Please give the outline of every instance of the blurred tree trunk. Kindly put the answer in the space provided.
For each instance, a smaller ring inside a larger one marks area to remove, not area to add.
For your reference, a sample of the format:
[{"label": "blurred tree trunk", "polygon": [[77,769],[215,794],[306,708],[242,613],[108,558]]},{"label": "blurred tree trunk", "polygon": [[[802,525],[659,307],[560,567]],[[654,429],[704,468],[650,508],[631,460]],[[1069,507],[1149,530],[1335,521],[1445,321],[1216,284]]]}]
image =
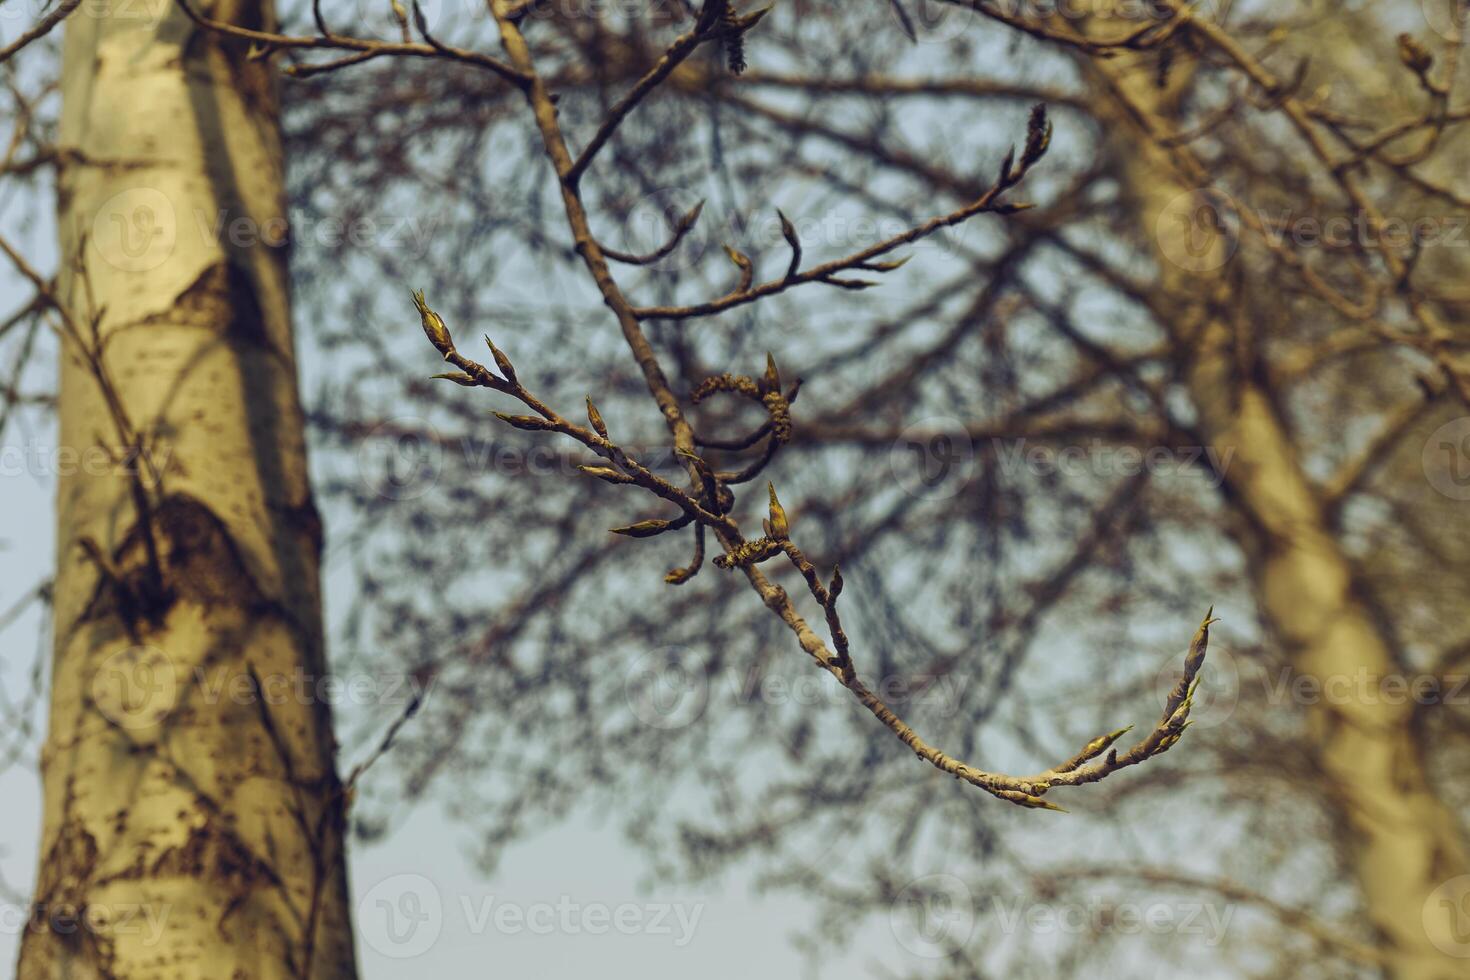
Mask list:
[{"label": "blurred tree trunk", "polygon": [[[1365,915],[1377,931],[1376,943],[1392,980],[1444,980],[1463,975],[1464,963],[1444,955],[1432,940],[1450,946],[1449,919],[1429,902],[1438,885],[1470,870],[1457,821],[1427,778],[1421,727],[1415,723],[1415,703],[1371,696],[1383,680],[1407,673],[1365,599],[1366,590],[1333,533],[1324,506],[1304,473],[1285,422],[1261,369],[1258,342],[1228,260],[1228,234],[1216,233],[1206,210],[1216,208],[1227,228],[1230,204],[1200,197],[1156,139],[1130,139],[1120,151],[1128,197],[1139,207],[1139,225],[1155,234],[1163,288],[1182,315],[1174,329],[1193,335],[1193,361],[1187,378],[1201,433],[1231,463],[1225,477],[1261,608],[1297,675],[1348,680],[1346,697],[1325,697],[1309,709],[1308,748],[1340,813],[1350,871],[1358,879]],[[1156,66],[1131,59],[1095,62],[1116,103],[1119,131],[1155,137],[1180,130],[1175,102],[1189,86],[1188,68],[1176,68],[1162,84]]]},{"label": "blurred tree trunk", "polygon": [[[201,31],[172,3],[148,8],[124,4],[72,18],[65,38],[59,218],[63,262],[58,294],[75,330],[61,371],[60,446],[82,462],[59,479],[54,677],[44,769],[44,825],[36,908],[19,957],[21,978],[342,978],[356,975],[342,846],[345,803],[335,770],[330,712],[314,683],[325,671],[319,585],[320,528],[308,480],[287,289],[282,158],[277,103],[269,60],[250,60],[247,46]],[[219,0],[206,15],[247,27],[269,27],[275,18],[269,0]],[[98,446],[141,445],[143,461],[100,459]],[[95,342],[103,352],[100,369],[82,352]]]}]

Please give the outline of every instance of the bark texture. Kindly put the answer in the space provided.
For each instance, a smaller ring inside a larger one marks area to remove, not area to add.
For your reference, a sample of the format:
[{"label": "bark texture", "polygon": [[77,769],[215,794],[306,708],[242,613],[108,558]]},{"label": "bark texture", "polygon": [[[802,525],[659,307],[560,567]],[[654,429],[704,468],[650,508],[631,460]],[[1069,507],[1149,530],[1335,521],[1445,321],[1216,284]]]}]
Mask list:
[{"label": "bark texture", "polygon": [[[1159,84],[1157,69],[1145,59],[1120,58],[1098,64],[1100,80],[1115,100],[1129,195],[1138,206],[1141,225],[1155,234],[1164,287],[1171,297],[1194,297],[1177,329],[1194,335],[1196,350],[1187,381],[1201,431],[1229,465],[1224,490],[1251,547],[1257,595],[1276,639],[1298,674],[1320,679],[1389,678],[1409,673],[1366,601],[1364,588],[1305,472],[1287,422],[1266,381],[1251,340],[1233,259],[1219,250],[1232,247],[1228,234],[1213,234],[1194,209],[1208,206],[1157,139],[1179,129],[1173,102],[1188,85],[1187,70],[1176,71],[1170,85]],[[1466,962],[1441,951],[1456,948],[1449,909],[1440,908],[1434,892],[1442,883],[1470,872],[1465,841],[1453,813],[1439,798],[1425,771],[1425,752],[1413,702],[1361,696],[1356,686],[1347,698],[1325,698],[1308,709],[1308,750],[1335,794],[1351,871],[1359,883],[1364,914],[1376,933],[1371,939],[1391,980],[1449,980],[1466,975]]]},{"label": "bark texture", "polygon": [[[86,336],[94,310],[112,387],[162,479],[140,497],[125,462],[98,465],[93,446],[118,443],[101,383],[81,357],[67,356],[61,375],[60,445],[81,453],[84,463],[60,479],[53,691],[44,757],[44,829],[35,911],[20,954],[22,980],[106,978],[350,978],[355,972],[342,846],[345,805],[335,769],[330,713],[315,684],[325,674],[319,579],[320,526],[310,491],[289,314],[281,143],[271,68],[240,45],[203,32],[171,4],[114,4],[71,18],[65,41],[59,220],[64,261],[58,292]],[[269,0],[222,0],[203,9],[212,18],[267,28],[273,17]]]}]

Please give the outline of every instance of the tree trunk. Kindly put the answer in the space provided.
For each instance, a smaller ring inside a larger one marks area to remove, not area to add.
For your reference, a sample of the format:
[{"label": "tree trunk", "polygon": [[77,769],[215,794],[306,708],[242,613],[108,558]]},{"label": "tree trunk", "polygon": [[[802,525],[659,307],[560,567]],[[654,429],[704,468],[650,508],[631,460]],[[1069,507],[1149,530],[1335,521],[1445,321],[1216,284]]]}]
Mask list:
[{"label": "tree trunk", "polygon": [[[325,672],[319,584],[320,527],[309,486],[289,312],[279,117],[270,63],[247,58],[247,46],[198,29],[175,4],[113,4],[71,18],[65,39],[59,211],[63,267],[58,290],[84,343],[91,343],[94,311],[107,384],[74,342],[67,345],[60,388],[60,446],[80,462],[59,480],[54,663],[49,735],[43,755],[44,826],[35,911],[19,957],[22,980],[49,978],[351,978],[355,972],[342,843],[346,803],[335,771],[330,711],[316,683]],[[274,17],[269,0],[217,0],[205,14],[246,27],[270,28]],[[134,431],[161,480],[136,459],[106,460],[95,447],[126,443]]]},{"label": "tree trunk", "polygon": [[[1334,534],[1270,392],[1240,348],[1232,315],[1239,305],[1222,236],[1212,235],[1196,209],[1212,205],[1185,181],[1155,138],[1178,129],[1171,101],[1187,83],[1187,69],[1178,69],[1169,88],[1161,88],[1150,63],[1123,58],[1098,62],[1097,72],[1117,103],[1119,132],[1145,135],[1120,149],[1142,227],[1155,236],[1167,294],[1197,298],[1192,310],[1197,348],[1188,383],[1202,433],[1229,464],[1224,486],[1245,527],[1251,528],[1250,557],[1256,593],[1269,626],[1297,673],[1319,679],[1389,679],[1405,672],[1366,603],[1351,562]],[[1359,883],[1365,915],[1375,928],[1387,975],[1395,980],[1451,980],[1465,975],[1466,962],[1443,953],[1463,945],[1452,933],[1454,911],[1438,902],[1438,886],[1470,871],[1461,829],[1428,780],[1413,701],[1357,696],[1357,684],[1348,698],[1323,698],[1309,709],[1308,747],[1341,814],[1349,865]]]}]

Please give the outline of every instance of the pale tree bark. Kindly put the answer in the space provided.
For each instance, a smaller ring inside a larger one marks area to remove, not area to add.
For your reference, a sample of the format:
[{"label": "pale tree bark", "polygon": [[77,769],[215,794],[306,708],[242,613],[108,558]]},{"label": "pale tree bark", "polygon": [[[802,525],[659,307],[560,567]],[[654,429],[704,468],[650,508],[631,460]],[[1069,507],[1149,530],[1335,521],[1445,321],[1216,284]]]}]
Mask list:
[{"label": "pale tree bark", "polygon": [[[1264,616],[1296,673],[1320,679],[1395,678],[1407,670],[1364,599],[1365,590],[1331,526],[1324,505],[1308,479],[1284,419],[1259,369],[1231,260],[1231,203],[1194,193],[1208,182],[1193,174],[1166,138],[1183,129],[1174,104],[1189,82],[1188,68],[1179,67],[1162,86],[1155,58],[1129,56],[1093,62],[1099,80],[1115,106],[1128,196],[1137,206],[1140,225],[1155,237],[1164,290],[1171,297],[1191,297],[1174,328],[1195,347],[1188,383],[1200,430],[1228,465],[1224,486],[1249,546],[1253,581]],[[1435,902],[1438,886],[1470,871],[1462,832],[1425,773],[1425,751],[1412,700],[1371,697],[1351,683],[1347,698],[1324,698],[1308,709],[1308,747],[1341,818],[1348,860],[1388,976],[1395,980],[1448,980],[1464,976],[1465,962],[1442,951],[1457,949],[1450,912]],[[1207,213],[1213,207],[1221,214],[1222,234]]]},{"label": "pale tree bark", "polygon": [[[319,584],[320,528],[308,480],[287,289],[282,154],[270,63],[197,28],[175,4],[109,4],[70,19],[65,44],[59,219],[64,268],[57,289],[83,344],[69,344],[60,379],[60,447],[82,453],[82,464],[59,480],[54,670],[49,733],[43,757],[44,823],[35,915],[21,948],[21,978],[338,978],[355,976],[342,845],[346,801],[336,774],[330,712],[317,682],[325,672]],[[268,0],[222,0],[206,12],[218,20],[267,29],[274,16]],[[162,480],[126,464],[99,463],[91,448],[125,442],[136,433]],[[103,377],[81,355],[95,323],[103,350]]]}]

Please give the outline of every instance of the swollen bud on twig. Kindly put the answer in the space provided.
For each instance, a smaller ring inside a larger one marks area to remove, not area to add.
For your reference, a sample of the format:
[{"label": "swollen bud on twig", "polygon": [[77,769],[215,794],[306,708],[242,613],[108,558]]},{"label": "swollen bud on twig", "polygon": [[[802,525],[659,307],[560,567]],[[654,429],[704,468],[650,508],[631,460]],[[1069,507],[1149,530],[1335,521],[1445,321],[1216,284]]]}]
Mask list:
[{"label": "swollen bud on twig", "polygon": [[610,529],[611,533],[637,538],[645,538],[655,536],[669,529],[673,522],[666,520],[650,519],[627,526]]},{"label": "swollen bud on twig", "polygon": [[688,231],[698,220],[705,205],[705,201],[701,200],[681,217],[678,222],[675,230],[677,234],[682,234]]},{"label": "swollen bud on twig", "polygon": [[586,396],[587,415],[590,423],[599,436],[604,439],[608,439],[608,430],[603,419],[598,410],[592,402],[590,396]]},{"label": "swollen bud on twig", "polygon": [[777,208],[777,212],[783,237],[789,246],[795,249],[801,247],[795,226],[784,213],[781,209]]},{"label": "swollen bud on twig", "polygon": [[1095,758],[1113,745],[1118,739],[1131,730],[1132,725],[1098,737],[1089,742],[1079,754],[1083,762]]},{"label": "swollen bud on twig", "polygon": [[1419,42],[1411,35],[1407,33],[1400,33],[1397,39],[1399,56],[1404,65],[1416,74],[1423,75],[1433,65],[1433,55]]},{"label": "swollen bud on twig", "polygon": [[818,280],[823,283],[854,291],[859,291],[869,289],[880,284],[875,281],[851,278],[841,278],[833,276],[827,276]]},{"label": "swollen bud on twig", "polygon": [[1020,162],[1022,170],[1027,169],[1042,157],[1049,147],[1053,131],[1052,125],[1048,119],[1045,104],[1039,103],[1033,107],[1028,122],[1027,138]]},{"label": "swollen bud on twig", "polygon": [[531,431],[540,431],[553,430],[554,426],[549,422],[537,416],[517,415],[511,415],[499,412],[494,412],[496,417],[516,428]]},{"label": "swollen bud on twig", "polygon": [[701,482],[702,493],[705,503],[718,512],[720,508],[719,497],[719,485],[714,473],[707,461],[697,454],[683,449],[676,449],[675,454],[688,460],[697,473]]},{"label": "swollen bud on twig", "polygon": [[802,248],[796,228],[786,215],[781,210],[777,209],[782,235],[792,252],[786,275],[788,279],[796,275],[800,267],[802,259]]},{"label": "swollen bud on twig", "polygon": [[787,540],[789,536],[789,524],[787,516],[778,499],[773,483],[768,483],[770,515],[769,520],[770,536],[778,540]]},{"label": "swollen bud on twig", "polygon": [[772,354],[768,352],[766,367],[760,386],[762,393],[781,392],[781,387],[780,375]]},{"label": "swollen bud on twig", "polygon": [[581,464],[577,468],[587,475],[596,477],[610,483],[621,484],[628,484],[634,482],[632,478],[610,467]]},{"label": "swollen bud on twig", "polygon": [[454,372],[431,375],[432,379],[439,379],[451,381],[462,386],[477,386],[478,382],[473,377],[466,373],[462,372]]},{"label": "swollen bud on twig", "polygon": [[728,0],[722,13],[720,31],[725,50],[728,68],[731,73],[737,75],[741,74],[747,66],[744,48],[744,35],[758,23],[770,11],[771,7],[766,7],[744,16],[740,15],[733,0]]},{"label": "swollen bud on twig", "polygon": [[420,315],[423,329],[427,337],[440,353],[446,355],[454,350],[453,341],[442,318],[427,306],[423,290],[419,290],[412,293],[413,300]]},{"label": "swollen bud on twig", "polygon": [[506,355],[496,347],[486,334],[484,339],[502,375],[513,385],[518,384],[516,373],[512,364]]},{"label": "swollen bud on twig", "polygon": [[779,543],[768,537],[749,541],[743,541],[726,554],[715,557],[712,563],[725,570],[763,562],[781,553],[782,549]]},{"label": "swollen bud on twig", "polygon": [[994,791],[998,797],[1026,808],[1043,809],[1059,812],[1067,812],[1065,809],[1042,798],[1018,791],[1004,790]]},{"label": "swollen bud on twig", "polygon": [[906,264],[913,256],[906,256],[896,260],[877,262],[864,262],[858,267],[867,271],[882,272],[888,272],[896,270]]},{"label": "swollen bud on twig", "polygon": [[749,257],[727,244],[723,247],[727,255],[740,271],[741,276],[737,291],[743,292],[749,288],[753,281],[754,275],[754,269],[753,264]]},{"label": "swollen bud on twig", "polygon": [[1015,154],[1015,149],[1013,145],[1009,149],[1000,166],[999,178],[1000,182],[1004,183],[1011,180]]}]

